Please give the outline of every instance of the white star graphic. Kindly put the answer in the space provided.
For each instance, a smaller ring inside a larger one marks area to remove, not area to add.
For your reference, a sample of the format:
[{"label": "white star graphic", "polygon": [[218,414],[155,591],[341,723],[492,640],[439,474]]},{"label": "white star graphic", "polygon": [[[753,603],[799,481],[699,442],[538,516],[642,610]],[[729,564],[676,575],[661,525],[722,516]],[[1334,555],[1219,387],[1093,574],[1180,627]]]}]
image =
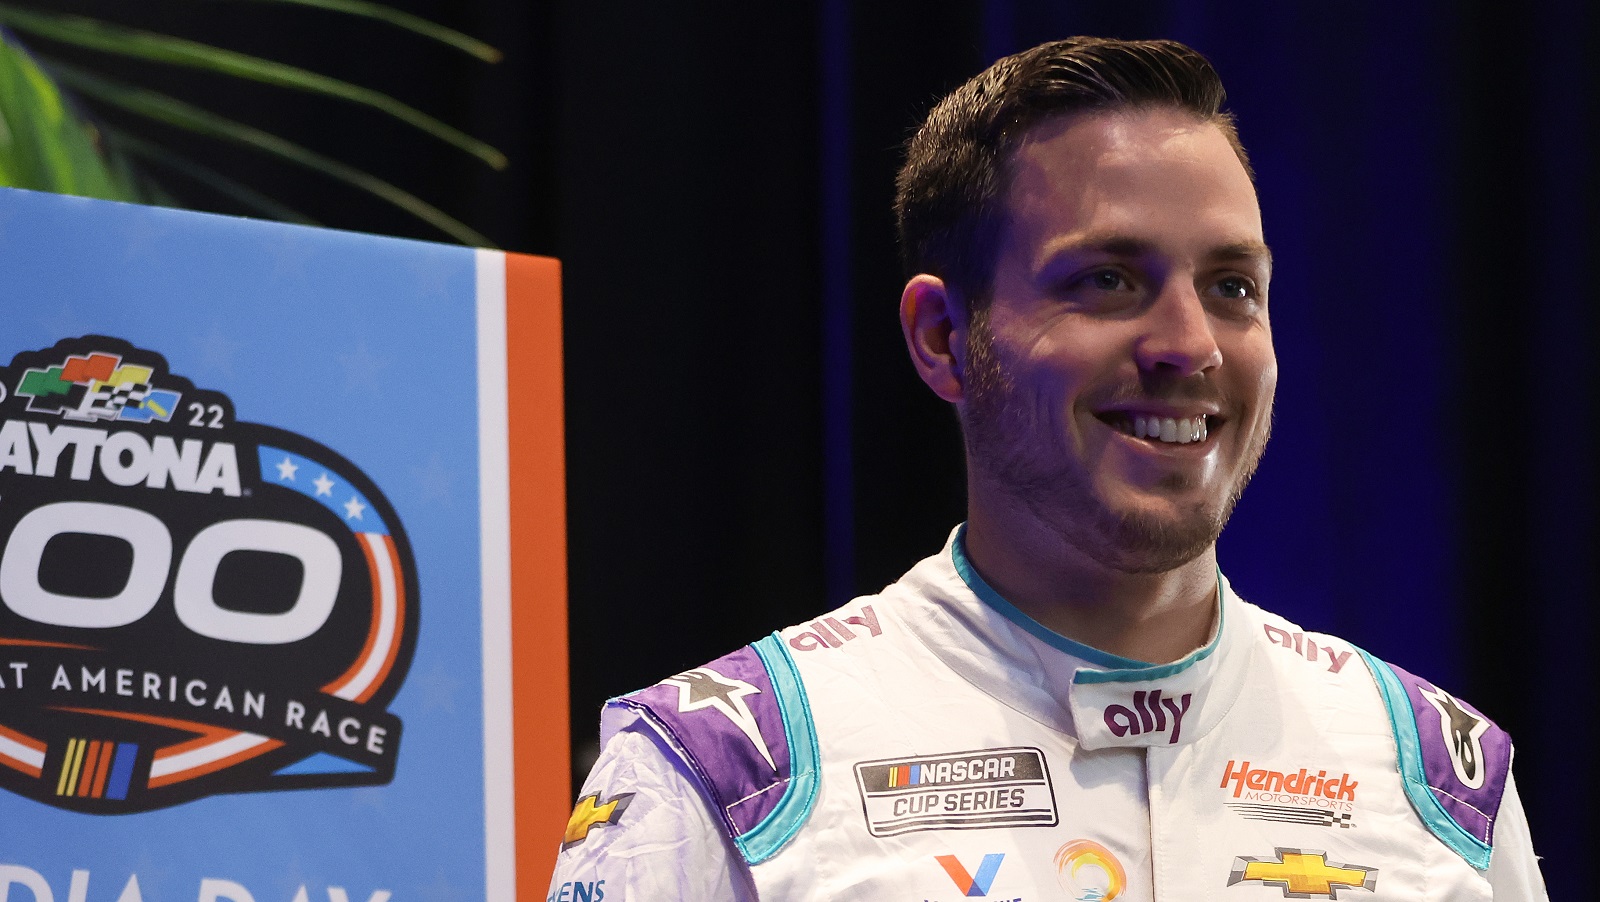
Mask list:
[{"label": "white star graphic", "polygon": [[290,458],[286,456],[281,462],[276,465],[279,475],[280,481],[294,481],[296,473],[298,469],[298,465],[294,464]]},{"label": "white star graphic", "polygon": [[353,519],[360,520],[367,505],[362,504],[356,497],[352,496],[343,506],[346,513],[347,519]]},{"label": "white star graphic", "polygon": [[710,708],[725,716],[747,736],[768,764],[776,770],[775,764],[754,717],[745,700],[745,696],[760,694],[760,689],[745,681],[727,677],[707,667],[700,667],[662,681],[677,687],[679,691],[678,710],[683,713]]},{"label": "white star graphic", "polygon": [[333,487],[335,486],[335,482],[328,478],[328,475],[324,472],[313,482],[317,496],[327,496],[331,497]]}]

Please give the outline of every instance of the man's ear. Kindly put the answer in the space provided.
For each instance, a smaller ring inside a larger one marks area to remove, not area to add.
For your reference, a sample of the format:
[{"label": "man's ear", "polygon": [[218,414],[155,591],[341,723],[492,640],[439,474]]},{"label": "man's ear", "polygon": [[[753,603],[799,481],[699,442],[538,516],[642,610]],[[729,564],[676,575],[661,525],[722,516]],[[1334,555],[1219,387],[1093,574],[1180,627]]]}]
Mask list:
[{"label": "man's ear", "polygon": [[943,400],[957,404],[964,399],[963,364],[966,352],[967,326],[965,313],[943,280],[928,274],[918,274],[907,282],[899,305],[902,331],[913,363],[923,381]]}]

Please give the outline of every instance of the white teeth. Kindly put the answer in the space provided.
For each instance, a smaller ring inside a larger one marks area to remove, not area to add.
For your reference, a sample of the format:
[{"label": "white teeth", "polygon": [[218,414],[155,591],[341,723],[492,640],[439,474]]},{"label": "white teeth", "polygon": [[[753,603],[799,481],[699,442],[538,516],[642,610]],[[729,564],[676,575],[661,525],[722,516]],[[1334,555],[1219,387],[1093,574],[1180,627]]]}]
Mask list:
[{"label": "white teeth", "polygon": [[1140,415],[1133,415],[1122,430],[1137,438],[1145,438],[1154,439],[1162,442],[1183,444],[1207,440],[1209,433],[1207,417],[1203,415],[1190,418],[1168,418]]}]

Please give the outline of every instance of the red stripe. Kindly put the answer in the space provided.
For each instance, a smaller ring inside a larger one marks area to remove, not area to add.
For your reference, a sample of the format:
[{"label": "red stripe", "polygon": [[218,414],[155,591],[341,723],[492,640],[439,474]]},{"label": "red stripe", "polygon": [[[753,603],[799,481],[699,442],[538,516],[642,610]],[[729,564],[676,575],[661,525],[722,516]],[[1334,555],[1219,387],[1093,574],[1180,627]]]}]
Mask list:
[{"label": "red stripe", "polygon": [[107,778],[115,747],[114,743],[107,741],[102,743],[103,748],[95,775],[91,796],[95,798],[103,798]]},{"label": "red stripe", "polygon": [[47,752],[46,744],[23,734],[13,731],[0,724],[0,735],[40,753]]},{"label": "red stripe", "polygon": [[156,788],[197,778],[223,769],[282,747],[284,743],[278,740],[269,740],[259,745],[236,753],[230,756],[160,777],[151,777],[148,783],[150,788]]},{"label": "red stripe", "polygon": [[322,691],[328,694],[336,694],[347,686],[356,677],[373,651],[381,622],[381,589],[375,558],[365,539],[358,535],[357,542],[368,565],[368,571],[372,589],[372,618],[364,646],[349,667],[342,675],[323,687]]},{"label": "red stripe", "polygon": [[385,683],[396,659],[405,623],[405,589],[402,573],[399,568],[399,557],[391,535],[383,535],[382,539],[388,554],[388,563],[395,594],[395,614],[394,625],[384,662],[377,673],[372,683],[357,697],[356,701],[365,702]]},{"label": "red stripe", "polygon": [[93,781],[92,775],[98,763],[103,742],[96,740],[90,740],[88,750],[82,768],[78,771],[75,795],[79,797],[88,797]]}]

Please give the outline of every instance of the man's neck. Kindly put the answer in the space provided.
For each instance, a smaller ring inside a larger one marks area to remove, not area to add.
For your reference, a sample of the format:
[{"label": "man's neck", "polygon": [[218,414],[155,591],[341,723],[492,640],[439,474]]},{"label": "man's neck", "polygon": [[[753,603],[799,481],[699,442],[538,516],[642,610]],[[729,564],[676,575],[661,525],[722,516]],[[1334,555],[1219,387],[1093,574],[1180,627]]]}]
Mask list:
[{"label": "man's neck", "polygon": [[1214,630],[1218,585],[1214,545],[1193,560],[1173,570],[1157,573],[1127,573],[1101,565],[1046,528],[1020,529],[985,518],[980,510],[971,510],[965,536],[965,551],[972,565],[1003,598],[1044,626],[1076,641],[1119,656],[1154,663],[1175,662],[1208,642]]}]

